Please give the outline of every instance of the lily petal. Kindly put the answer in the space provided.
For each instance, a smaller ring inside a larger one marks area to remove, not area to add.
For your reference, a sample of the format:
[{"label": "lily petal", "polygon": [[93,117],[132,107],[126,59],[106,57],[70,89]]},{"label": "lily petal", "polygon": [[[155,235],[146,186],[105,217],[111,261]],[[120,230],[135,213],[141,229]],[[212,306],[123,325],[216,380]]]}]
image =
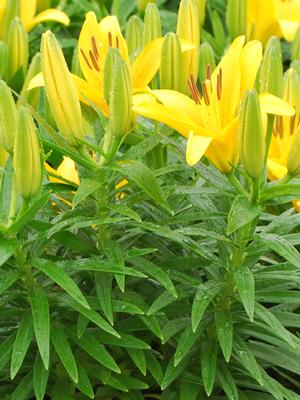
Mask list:
[{"label": "lily petal", "polygon": [[20,2],[20,18],[24,26],[27,31],[29,30],[33,27],[32,22],[36,12],[37,4],[36,0],[28,0],[25,2]]},{"label": "lily petal", "polygon": [[122,57],[125,61],[129,62],[128,54],[128,50],[126,41],[121,32],[118,20],[116,16],[107,16],[101,20],[99,24],[100,34],[101,48],[99,49],[100,55],[104,60],[107,51],[109,47],[115,47],[119,49]]},{"label": "lily petal", "polygon": [[259,95],[260,104],[262,112],[264,112],[270,114],[285,116],[289,117],[294,115],[295,114],[295,110],[294,109],[290,104],[283,100],[271,94],[267,93],[264,93]]},{"label": "lily petal", "polygon": [[36,25],[43,22],[48,21],[55,21],[67,26],[70,22],[70,20],[66,13],[56,9],[49,9],[40,13],[33,18],[30,22],[25,25],[26,30],[30,30]]},{"label": "lily petal", "polygon": [[40,72],[31,79],[28,85],[27,89],[28,91],[34,89],[38,87],[43,87],[45,85],[43,73],[41,72]]},{"label": "lily petal", "polygon": [[72,73],[72,77],[79,93],[81,101],[88,105],[92,104],[96,106],[107,116],[108,116],[108,110],[109,112],[108,106],[104,100],[102,91],[100,89],[93,87],[87,82],[83,79],[73,74]]},{"label": "lily petal", "polygon": [[192,166],[196,164],[204,155],[212,140],[212,137],[205,137],[197,135],[195,135],[193,131],[190,131],[188,138],[188,140],[186,150],[186,160],[188,165]]},{"label": "lily petal", "polygon": [[[262,46],[261,42],[255,40],[247,43],[242,50],[241,55],[240,61],[241,73],[241,89],[240,96],[242,97],[245,91],[253,88],[257,73],[262,60]],[[248,67],[251,62],[251,68]]]},{"label": "lily petal", "polygon": [[268,170],[268,175],[271,180],[276,180],[280,179],[284,176],[285,176],[287,172],[287,168],[277,162],[270,159],[269,158],[267,162]]},{"label": "lily petal", "polygon": [[292,42],[294,38],[296,33],[299,26],[299,20],[297,21],[286,20],[280,19],[279,21],[279,25],[283,36],[287,41]]}]

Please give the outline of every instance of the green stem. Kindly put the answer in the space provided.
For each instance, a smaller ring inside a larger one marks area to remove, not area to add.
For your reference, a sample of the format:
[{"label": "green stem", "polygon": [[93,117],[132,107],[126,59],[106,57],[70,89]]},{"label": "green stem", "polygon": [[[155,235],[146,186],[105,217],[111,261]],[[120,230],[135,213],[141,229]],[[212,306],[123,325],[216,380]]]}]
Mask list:
[{"label": "green stem", "polygon": [[12,189],[10,203],[9,215],[8,219],[8,223],[10,226],[13,222],[15,218],[17,207],[18,191],[17,191],[15,179],[13,177],[12,185]]},{"label": "green stem", "polygon": [[251,201],[252,203],[256,203],[259,197],[260,187],[260,179],[258,178],[252,180],[251,197]]},{"label": "green stem", "polygon": [[273,128],[275,117],[276,116],[272,114],[268,114],[267,119],[267,129],[265,141],[266,147],[265,152],[265,156],[264,163],[266,164],[270,146],[272,135]]},{"label": "green stem", "polygon": [[[106,176],[105,171],[102,170],[100,173],[98,178],[102,183],[101,187],[98,189],[97,194],[97,215],[100,219],[104,219],[107,217],[108,211],[105,207],[107,203],[107,193],[105,185],[105,178]],[[109,238],[108,232],[105,224],[102,224],[98,226],[98,238],[97,245],[98,249],[104,252],[105,246],[106,243]]]},{"label": "green stem", "polygon": [[247,197],[248,197],[248,193],[244,188],[239,181],[235,176],[233,172],[232,172],[228,174],[227,173],[227,177],[229,181],[236,190],[237,192],[246,196]]}]

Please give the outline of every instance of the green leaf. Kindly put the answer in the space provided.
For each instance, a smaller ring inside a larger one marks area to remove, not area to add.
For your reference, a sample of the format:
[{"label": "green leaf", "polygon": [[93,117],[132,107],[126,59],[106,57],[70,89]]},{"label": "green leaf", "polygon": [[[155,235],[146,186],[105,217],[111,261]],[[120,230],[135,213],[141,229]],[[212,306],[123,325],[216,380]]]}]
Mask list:
[{"label": "green leaf", "polygon": [[120,161],[115,169],[123,175],[134,181],[139,186],[155,201],[162,207],[169,211],[170,209],[166,199],[159,184],[152,171],[142,163],[138,161],[128,160],[124,161]]},{"label": "green leaf", "polygon": [[33,374],[31,370],[27,375],[24,376],[24,377],[18,385],[14,392],[12,394],[10,398],[10,400],[27,400],[29,396],[33,389]]},{"label": "green leaf", "polygon": [[34,392],[37,400],[43,400],[46,392],[47,385],[49,374],[49,368],[47,372],[44,366],[43,362],[39,354],[37,354],[35,360],[33,370],[33,380]]},{"label": "green leaf", "polygon": [[70,345],[67,338],[61,325],[57,323],[52,325],[51,334],[51,342],[52,342],[56,352],[65,368],[72,380],[76,383],[78,382],[78,372],[76,362]]},{"label": "green leaf", "polygon": [[290,183],[292,184],[278,184],[270,186],[263,190],[260,197],[262,201],[265,201],[280,197],[288,197],[285,202],[287,202],[290,200],[295,199],[299,197],[300,189],[300,185],[298,184],[294,184]]},{"label": "green leaf", "polygon": [[33,202],[31,204],[30,202],[30,207],[26,208],[24,212],[22,214],[18,215],[16,221],[9,227],[7,233],[11,234],[19,232],[22,228],[32,220],[40,209],[49,201],[50,193],[49,194],[48,192],[43,194]]},{"label": "green leaf", "polygon": [[265,324],[269,326],[274,334],[289,344],[294,348],[295,348],[295,346],[293,338],[288,330],[284,328],[284,327],[280,322],[272,313],[272,312],[267,309],[260,304],[256,302],[255,305],[255,313]]},{"label": "green leaf", "polygon": [[49,307],[47,298],[45,293],[41,287],[37,286],[33,286],[29,291],[29,298],[31,306],[35,334],[39,351],[45,367],[48,370],[49,362],[50,336],[50,322]]},{"label": "green leaf", "polygon": [[112,297],[112,276],[109,274],[99,272],[95,274],[95,283],[97,295],[102,309],[106,317],[109,321],[112,325],[113,324],[113,320],[112,301],[111,303]]},{"label": "green leaf", "polygon": [[5,238],[1,238],[0,245],[0,267],[5,264],[8,260],[15,252],[18,243],[16,239]]},{"label": "green leaf", "polygon": [[147,313],[147,315],[151,315],[154,314],[161,309],[172,303],[177,300],[169,293],[170,292],[164,291],[163,293],[156,298],[150,307]]},{"label": "green leaf", "polygon": [[1,271],[2,277],[1,276],[0,287],[0,295],[2,294],[19,279],[22,275],[21,271],[13,270],[11,271]]},{"label": "green leaf", "polygon": [[105,208],[107,208],[113,212],[113,213],[117,213],[128,217],[132,219],[137,222],[141,222],[141,218],[137,212],[127,206],[119,204],[114,204],[112,205],[106,205]]},{"label": "green leaf", "polygon": [[144,273],[152,277],[160,283],[170,294],[176,298],[177,298],[177,293],[175,288],[169,276],[164,270],[148,260],[143,258],[142,258],[137,257],[130,261],[133,263],[134,267],[135,266],[142,270]]},{"label": "green leaf", "polygon": [[160,137],[157,135],[151,135],[141,142],[134,146],[131,146],[122,157],[125,160],[135,160],[140,159],[143,157],[157,145],[160,141]]},{"label": "green leaf", "polygon": [[134,390],[145,390],[149,388],[148,384],[136,378],[123,374],[117,377],[118,381],[120,382],[129,389]]},{"label": "green leaf", "polygon": [[199,397],[200,385],[193,384],[191,383],[185,382],[180,385],[180,400],[195,400],[199,399]]},{"label": "green leaf", "polygon": [[219,343],[226,361],[228,363],[230,359],[232,351],[233,335],[233,325],[232,314],[230,310],[225,308],[215,309],[215,315],[214,313],[215,320],[216,330]]},{"label": "green leaf", "polygon": [[300,255],[298,251],[292,246],[291,246],[287,240],[277,235],[273,234],[261,234],[261,238],[264,245],[265,244],[269,248],[275,252],[288,261],[296,267],[300,269]]},{"label": "green leaf", "polygon": [[134,363],[143,375],[146,376],[146,368],[147,370],[145,354],[143,350],[139,349],[137,349],[127,348],[126,350],[133,361]]},{"label": "green leaf", "polygon": [[217,377],[222,388],[227,396],[227,400],[239,400],[238,391],[234,380],[231,374],[226,366],[222,363],[220,363],[219,365],[218,363],[217,373]]},{"label": "green leaf", "polygon": [[190,324],[184,331],[179,338],[177,345],[175,354],[174,359],[174,366],[176,367],[183,359],[188,353],[202,332],[204,328],[200,326],[202,329],[201,329],[195,333],[193,333]]},{"label": "green leaf", "polygon": [[58,265],[54,263],[49,260],[41,259],[36,259],[31,262],[33,266],[38,269],[50,278],[69,294],[70,296],[85,308],[89,309],[90,307],[82,293],[78,287],[65,271],[61,269]]},{"label": "green leaf", "polygon": [[71,393],[71,384],[67,379],[63,377],[60,377],[55,381],[54,386],[51,395],[51,400],[72,400]]},{"label": "green leaf", "polygon": [[229,212],[228,219],[227,235],[234,233],[238,229],[247,224],[260,215],[262,210],[260,206],[249,201],[249,199],[244,196],[240,195],[235,198],[233,203]]},{"label": "green leaf", "polygon": [[244,340],[239,336],[235,334],[234,339],[233,347],[234,351],[234,356],[245,369],[245,370],[249,372],[252,377],[261,385],[263,385],[263,380],[261,375],[260,368],[252,352],[248,347]]},{"label": "green leaf", "polygon": [[252,273],[249,268],[245,267],[238,267],[234,272],[234,279],[243,305],[248,316],[251,321],[253,321],[254,314],[254,310],[255,288],[254,279]]},{"label": "green leaf", "polygon": [[104,319],[100,314],[95,311],[91,309],[87,309],[80,304],[72,300],[73,299],[68,299],[66,303],[74,309],[85,316],[87,318],[95,324],[100,328],[112,335],[118,338],[120,337],[120,336],[116,330],[106,321]]},{"label": "green leaf", "polygon": [[16,337],[13,348],[11,363],[10,373],[11,379],[14,379],[19,370],[22,365],[24,359],[29,347],[33,337],[34,332],[33,329],[32,317],[30,312],[26,312],[23,317],[18,329]]},{"label": "green leaf", "polygon": [[157,383],[157,384],[161,386],[163,378],[163,372],[161,366],[161,365],[154,355],[153,356],[152,352],[146,352],[146,360],[147,368]]},{"label": "green leaf", "polygon": [[[108,240],[105,244],[105,248],[104,250],[105,254],[110,262],[119,265],[121,270],[124,270],[125,266],[122,249],[119,244],[115,241],[111,240]],[[124,274],[116,274],[115,277],[118,285],[121,291],[124,292],[125,288],[125,278]]]},{"label": "green leaf", "polygon": [[101,187],[103,183],[99,180],[98,180],[87,178],[81,180],[80,184],[73,198],[72,205],[73,209],[74,208],[84,200],[96,191]]},{"label": "green leaf", "polygon": [[14,333],[8,337],[0,346],[0,371],[7,365],[11,358],[11,355],[15,339],[15,333]]},{"label": "green leaf", "polygon": [[191,320],[192,318],[192,328],[193,332],[195,332],[208,306],[214,298],[220,291],[222,286],[219,282],[209,281],[204,284],[199,285],[193,302]]},{"label": "green leaf", "polygon": [[93,387],[92,386],[86,371],[82,365],[77,361],[78,373],[78,382],[76,383],[76,387],[84,394],[90,398],[93,399],[94,397]]},{"label": "green leaf", "polygon": [[163,390],[167,388],[183,371],[186,367],[187,363],[187,360],[179,364],[175,367],[174,364],[174,355],[170,360],[166,369],[161,385],[161,389]]},{"label": "green leaf", "polygon": [[100,342],[92,336],[86,333],[79,339],[75,335],[71,333],[70,335],[75,343],[84,350],[84,351],[101,364],[107,368],[117,373],[121,373],[121,371],[116,363],[110,354]]},{"label": "green leaf", "polygon": [[202,339],[200,354],[201,364],[201,370],[204,387],[207,395],[209,396],[211,395],[215,380],[217,361],[217,344],[214,338],[210,338],[208,339]]},{"label": "green leaf", "polygon": [[113,337],[104,332],[98,332],[97,337],[102,344],[107,345],[128,348],[146,350],[150,350],[151,348],[146,342],[142,340],[131,335],[130,335],[123,333],[121,334],[120,338]]}]

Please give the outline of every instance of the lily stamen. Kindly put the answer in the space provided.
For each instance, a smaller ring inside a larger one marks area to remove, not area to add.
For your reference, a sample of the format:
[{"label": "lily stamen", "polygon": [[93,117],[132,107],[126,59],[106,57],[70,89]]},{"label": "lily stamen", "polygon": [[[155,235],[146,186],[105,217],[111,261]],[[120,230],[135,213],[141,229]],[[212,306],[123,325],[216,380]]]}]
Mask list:
[{"label": "lily stamen", "polygon": [[100,71],[100,69],[94,54],[91,50],[89,52],[90,58],[93,64],[93,65],[98,72]]},{"label": "lily stamen", "polygon": [[192,97],[196,104],[201,104],[201,97],[194,78],[191,74],[190,80],[188,81],[188,85],[190,89],[192,96]]},{"label": "lily stamen", "polygon": [[205,80],[204,82],[203,80],[202,85],[203,91],[203,95],[206,106],[209,106],[210,104],[210,100],[207,87]]},{"label": "lily stamen", "polygon": [[92,44],[93,52],[97,60],[99,59],[99,54],[97,46],[96,40],[94,36],[92,36],[91,39]]},{"label": "lily stamen", "polygon": [[206,76],[209,81],[211,78],[211,67],[209,63],[206,68]]},{"label": "lily stamen", "polygon": [[92,66],[91,66],[87,57],[83,49],[80,49],[80,51],[85,61],[85,62],[90,69],[92,70]]},{"label": "lily stamen", "polygon": [[108,42],[110,47],[112,47],[112,33],[110,32],[108,32]]}]

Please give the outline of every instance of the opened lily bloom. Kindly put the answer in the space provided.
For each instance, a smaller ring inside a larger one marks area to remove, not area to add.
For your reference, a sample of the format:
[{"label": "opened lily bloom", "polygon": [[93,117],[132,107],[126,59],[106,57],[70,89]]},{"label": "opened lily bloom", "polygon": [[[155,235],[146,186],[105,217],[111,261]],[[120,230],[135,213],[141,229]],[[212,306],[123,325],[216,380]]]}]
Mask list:
[{"label": "opened lily bloom", "polygon": [[[37,7],[37,0],[19,0],[19,16],[26,30],[29,31],[35,26],[40,23],[47,21],[55,21],[61,23],[65,25],[69,25],[70,21],[68,16],[63,12],[57,9],[52,8],[45,10],[41,12],[36,15]],[[11,10],[9,10],[10,4],[9,0],[0,0],[0,39],[3,39],[4,34],[3,29],[5,22],[6,17]]]},{"label": "opened lily bloom", "polygon": [[247,3],[248,7],[247,12],[247,34],[249,39],[255,39],[259,40],[263,43],[266,43],[269,37],[273,35],[279,37],[284,37],[287,41],[292,41],[294,37],[300,22],[300,0],[248,0]]},{"label": "opened lily bloom", "polygon": [[[209,65],[207,71],[207,79],[202,82],[202,96],[200,93],[193,78],[189,83],[193,95],[193,99],[175,91],[165,90],[152,91],[158,101],[139,103],[134,106],[134,111],[139,114],[164,123],[175,129],[188,139],[186,153],[186,160],[189,165],[193,165],[199,161],[204,154],[208,157],[213,164],[222,172],[229,173],[238,160],[237,139],[239,108],[241,100],[245,91],[252,88],[262,59],[262,44],[257,41],[251,41],[245,45],[245,36],[240,36],[233,42],[215,70],[211,73]],[[261,108],[263,112],[282,115],[293,115],[294,111],[293,107],[279,98],[269,94],[261,94],[260,98]]]},{"label": "opened lily bloom", "polygon": [[[144,48],[131,64],[129,59],[127,43],[121,32],[118,20],[115,16],[108,16],[104,18],[98,23],[96,16],[93,12],[88,12],[80,34],[78,43],[80,64],[84,79],[74,76],[75,82],[81,95],[81,100],[88,104],[92,103],[99,107],[105,114],[108,114],[108,106],[104,98],[103,88],[104,80],[104,66],[107,52],[110,47],[118,48],[122,58],[130,68],[133,91],[134,93],[145,88],[152,79],[158,70],[160,63],[163,38],[156,39],[145,46]],[[192,49],[191,45],[183,44],[183,50]]]}]

